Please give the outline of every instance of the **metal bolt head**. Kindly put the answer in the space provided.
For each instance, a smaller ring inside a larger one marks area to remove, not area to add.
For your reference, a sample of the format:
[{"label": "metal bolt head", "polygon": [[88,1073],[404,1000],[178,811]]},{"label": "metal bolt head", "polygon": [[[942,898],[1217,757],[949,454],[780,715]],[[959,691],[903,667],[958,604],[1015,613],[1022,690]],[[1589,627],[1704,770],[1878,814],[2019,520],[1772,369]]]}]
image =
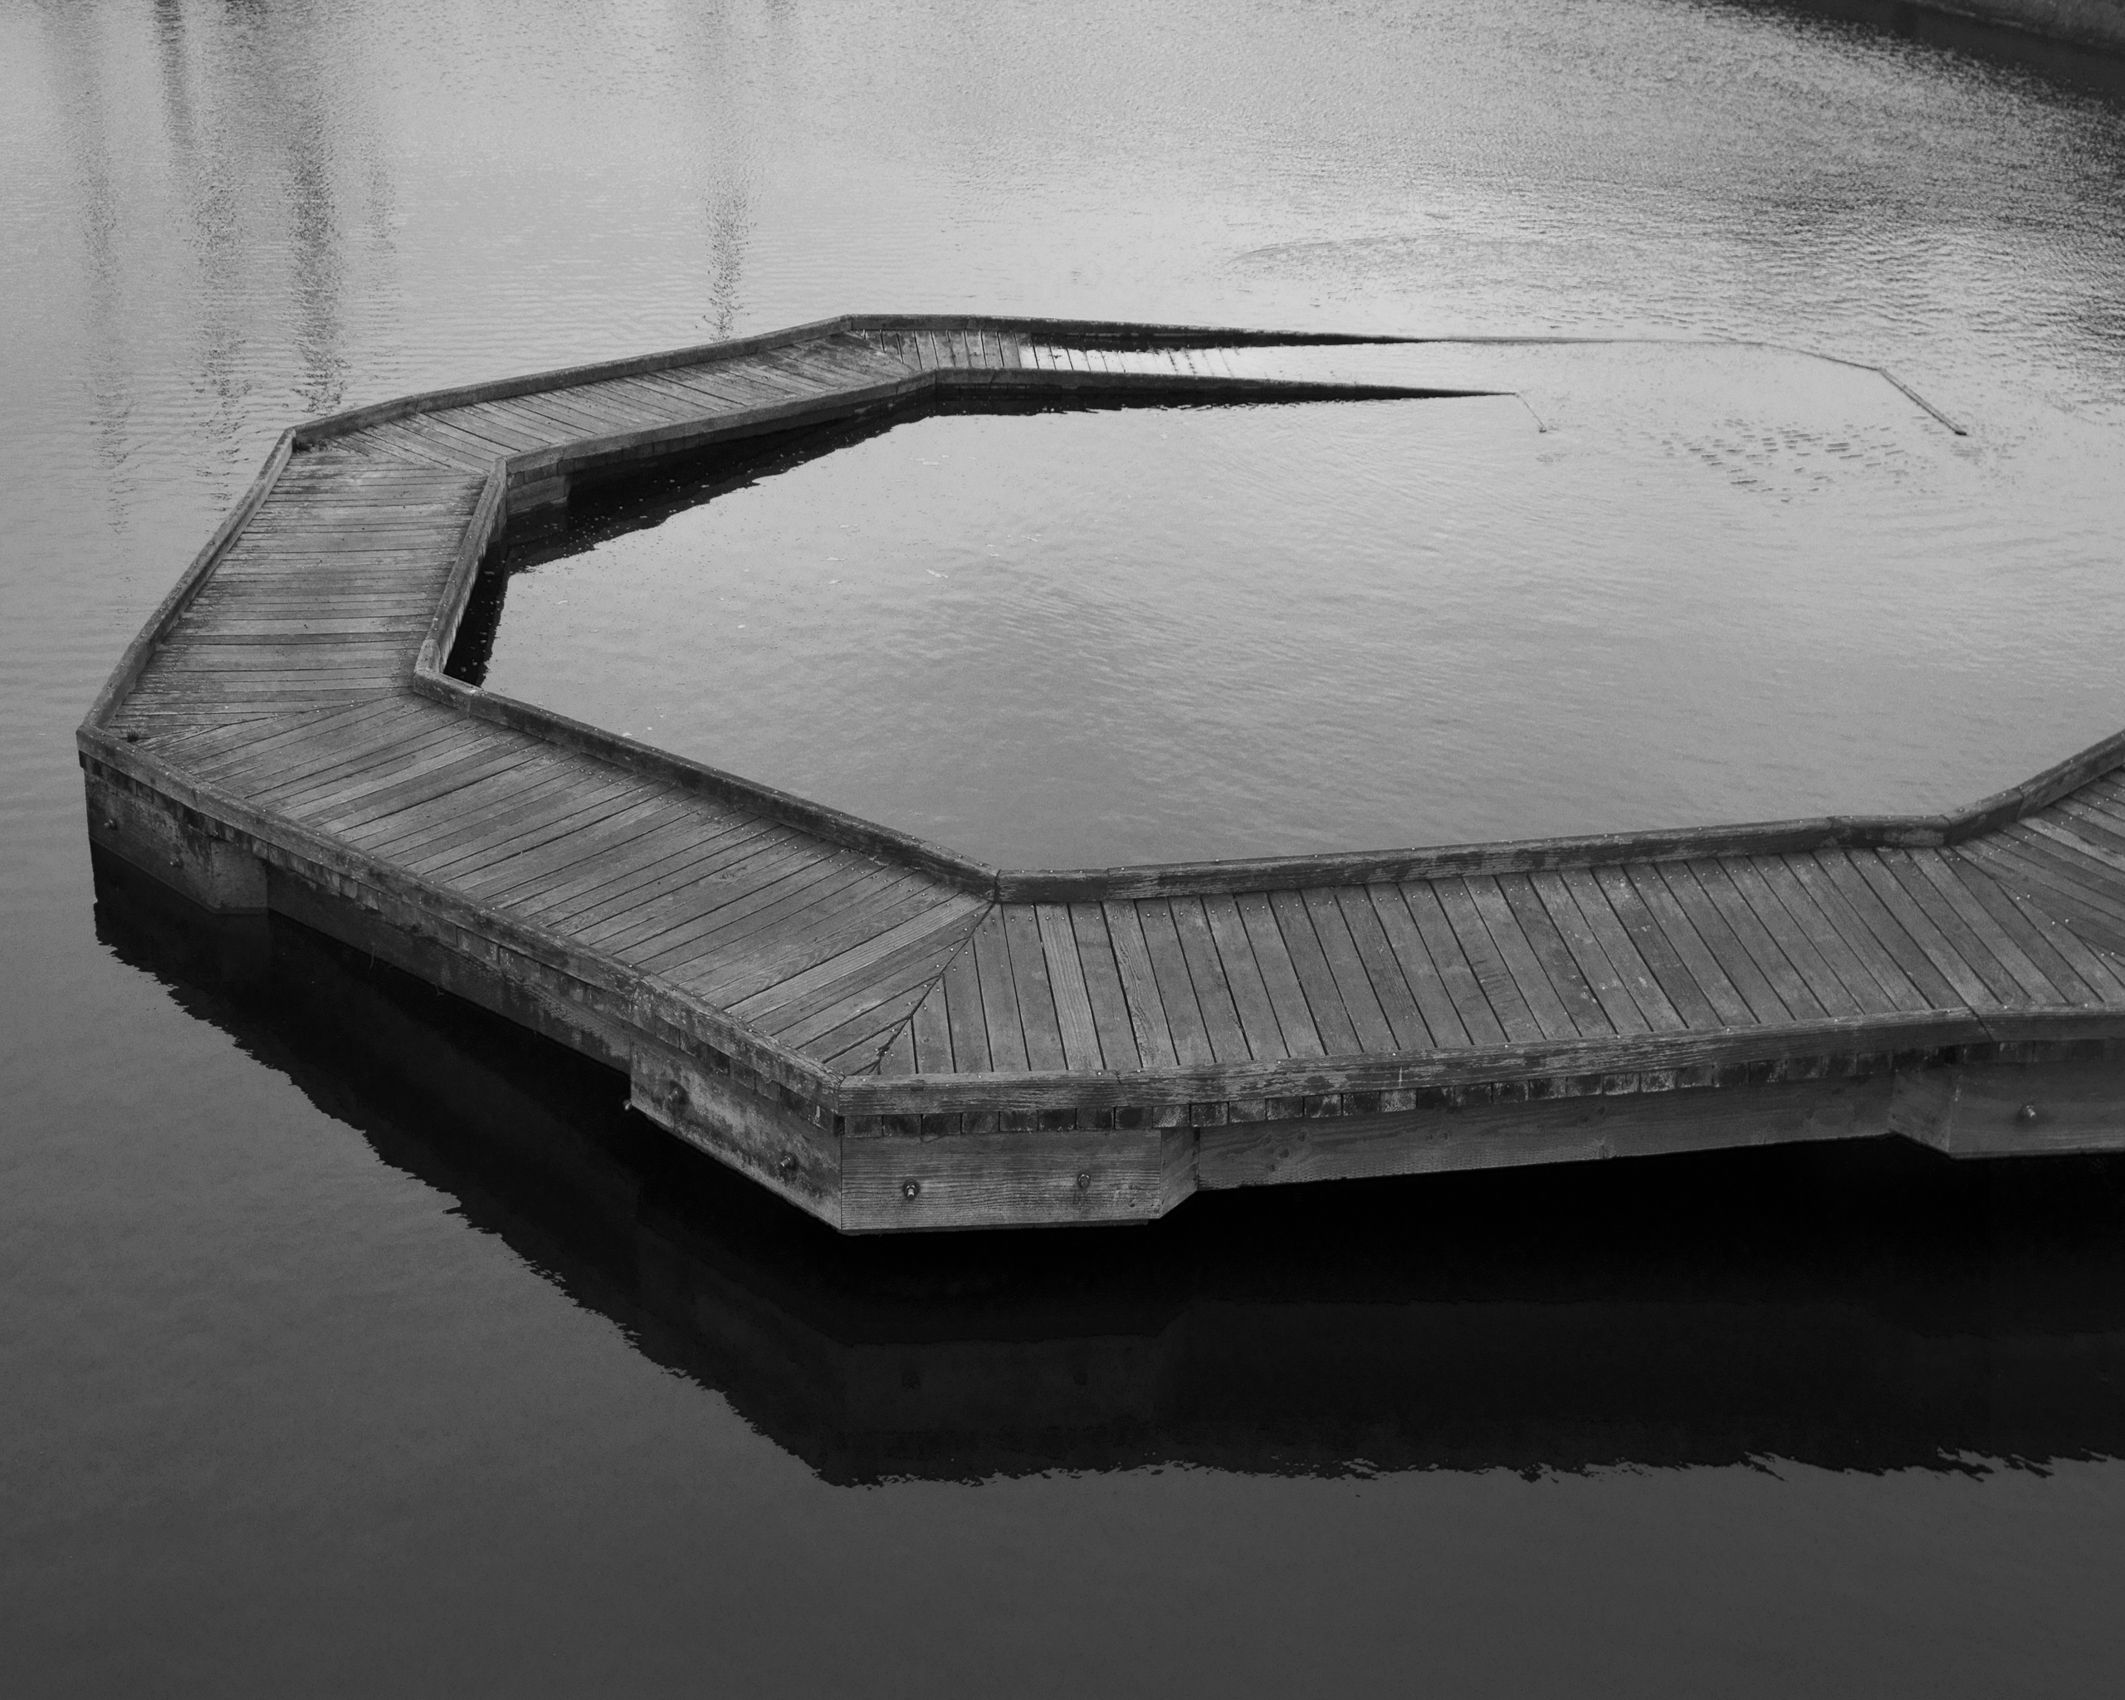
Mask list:
[{"label": "metal bolt head", "polygon": [[904,1181],[901,1189],[905,1198],[911,1200],[915,1199],[921,1191],[921,1181],[912,1178]]},{"label": "metal bolt head", "polygon": [[2023,1103],[2015,1113],[2015,1120],[2024,1125],[2034,1124],[2039,1118],[2039,1113],[2036,1106],[2032,1103]]},{"label": "metal bolt head", "polygon": [[1091,1184],[1092,1177],[1089,1171],[1080,1171],[1076,1177],[1076,1185],[1079,1190],[1088,1190]]},{"label": "metal bolt head", "polygon": [[779,1174],[786,1179],[795,1175],[799,1166],[798,1161],[793,1154],[785,1154],[778,1162],[777,1167]]}]

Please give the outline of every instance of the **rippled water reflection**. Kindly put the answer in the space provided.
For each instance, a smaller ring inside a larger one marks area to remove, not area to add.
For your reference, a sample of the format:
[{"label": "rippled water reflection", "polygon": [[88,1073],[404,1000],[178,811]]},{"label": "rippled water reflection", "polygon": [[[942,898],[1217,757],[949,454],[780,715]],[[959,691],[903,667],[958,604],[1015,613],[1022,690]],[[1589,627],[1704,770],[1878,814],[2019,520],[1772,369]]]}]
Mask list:
[{"label": "rippled water reflection", "polygon": [[2012,760],[2125,722],[2103,667],[2102,557],[2038,560],[2020,514],[2086,540],[2112,486],[2125,385],[2125,112],[2114,95],[1762,6],[1659,1],[1207,6],[500,0],[0,0],[0,430],[8,667],[0,675],[4,1099],[0,1183],[0,1677],[12,1691],[1243,1691],[2108,1693],[2125,1647],[2109,1597],[2124,1543],[2108,1169],[2037,1181],[1805,1164],[1276,1202],[1225,1201],[1134,1239],[876,1251],[816,1239],[611,1117],[611,1084],[494,1040],[470,1074],[452,1009],[291,945],[231,968],[226,939],[92,885],[68,731],[106,669],[289,419],[344,402],[858,310],[960,310],[1432,331],[1759,337],[1889,366],[1973,431],[1942,469],[2007,479],[2002,575],[1959,632],[1915,608],[1932,702],[1969,712],[1944,668],[2034,683],[1952,737]]},{"label": "rippled water reflection", "polygon": [[1771,348],[1629,342],[1254,351],[1244,364],[1267,373],[1497,391],[1492,398],[944,417],[750,448],[633,492],[579,502],[570,531],[519,544],[484,679],[489,685],[1007,865],[1076,866],[1452,842],[1821,814],[1951,810],[2012,784],[2115,728],[2125,616],[2107,593],[2120,565],[2114,431],[2032,404],[2013,446],[1935,413],[1879,372]]}]

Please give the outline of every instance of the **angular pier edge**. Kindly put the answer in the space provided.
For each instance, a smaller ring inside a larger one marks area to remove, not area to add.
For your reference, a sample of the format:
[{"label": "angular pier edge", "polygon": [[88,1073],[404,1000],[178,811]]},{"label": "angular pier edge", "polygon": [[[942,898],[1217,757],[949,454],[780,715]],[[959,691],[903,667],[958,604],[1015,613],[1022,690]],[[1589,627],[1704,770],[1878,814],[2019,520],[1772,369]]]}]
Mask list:
[{"label": "angular pier edge", "polygon": [[1150,1222],[1202,1190],[1899,1134],[1957,1158],[2125,1150],[2125,732],[1964,810],[1165,866],[1013,871],[449,677],[448,658],[480,567],[510,516],[553,514],[581,479],[626,475],[708,447],[936,398],[1136,402],[1446,397],[1467,392],[1258,378],[1225,356],[1236,348],[1414,339],[966,317],[847,316],[796,330],[385,402],[293,429],[125,654],[78,732],[91,841],[211,911],[284,914],[626,1073],[636,1110],[842,1233]]}]

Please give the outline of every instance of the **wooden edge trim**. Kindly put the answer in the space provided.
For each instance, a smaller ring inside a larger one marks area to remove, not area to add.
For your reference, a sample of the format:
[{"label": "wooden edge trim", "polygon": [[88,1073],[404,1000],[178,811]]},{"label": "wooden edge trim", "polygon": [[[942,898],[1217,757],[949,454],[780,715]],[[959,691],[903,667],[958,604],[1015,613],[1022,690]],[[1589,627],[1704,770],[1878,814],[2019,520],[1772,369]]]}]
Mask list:
[{"label": "wooden edge trim", "polygon": [[2125,763],[2125,730],[2121,730],[2045,769],[2033,777],[1977,802],[1950,819],[1948,843],[1959,843],[2009,824],[2045,807]]},{"label": "wooden edge trim", "polygon": [[626,1000],[630,1021],[654,1034],[654,1021],[733,1056],[768,1079],[830,1109],[840,1077],[719,1008],[542,927],[509,918],[413,874],[399,870],[274,811],[260,809],[222,788],[190,778],[183,770],[99,728],[84,729],[85,754],[110,771],[211,822],[240,847],[305,865],[294,870],[313,880],[345,881],[416,905],[441,924],[482,939]]},{"label": "wooden edge trim", "polygon": [[1463,339],[1385,333],[1319,332],[1145,322],[981,315],[883,315],[846,315],[844,328],[854,331],[992,331],[1075,339],[1096,345],[1117,346],[1133,341],[1148,346],[1181,347],[1249,346],[1353,346],[1369,344],[1411,345]]},{"label": "wooden edge trim", "polygon": [[257,475],[129,645],[88,710],[81,727],[83,733],[102,726],[137,681],[158,642],[196,596],[215,567],[264,500],[288,462],[296,444],[298,429],[283,430]]},{"label": "wooden edge trim", "polygon": [[452,651],[482,560],[501,528],[510,479],[508,463],[498,461],[488,474],[478,500],[459,541],[451,567],[415,661],[415,677],[424,670],[439,671]]},{"label": "wooden edge trim", "polygon": [[393,398],[309,421],[296,429],[304,446],[408,416],[691,365],[711,365],[764,349],[854,331],[988,330],[1071,338],[1115,347],[1132,342],[1147,346],[1351,346],[1371,343],[1410,344],[1442,340],[1401,335],[1307,332],[1125,322],[959,315],[842,315],[748,337],[542,371]]},{"label": "wooden edge trim", "polygon": [[1829,848],[1932,848],[1959,844],[2024,818],[2125,764],[2125,731],[2119,731],[2024,782],[1951,814],[1927,816],[1834,816],[1693,828],[1295,857],[1132,865],[1101,869],[1003,871],[997,890],[1002,902],[1060,902],[1226,893],[1314,884],[1349,884],[1532,871],[1565,866],[1690,859],[1733,854],[1789,854]]},{"label": "wooden edge trim", "polygon": [[1040,368],[996,369],[942,369],[930,375],[939,388],[985,391],[1063,391],[1081,395],[1111,394],[1134,397],[1162,395],[1184,400],[1267,396],[1290,403],[1318,400],[1467,399],[1512,395],[1512,391],[1376,384],[1349,381],[1203,376],[1178,377],[1157,373],[1107,373],[1063,371]]},{"label": "wooden edge trim", "polygon": [[472,716],[667,782],[806,832],[836,846],[927,873],[971,895],[993,901],[998,871],[914,836],[517,699],[473,687],[434,670],[416,671],[412,687],[420,694]]},{"label": "wooden edge trim", "polygon": [[822,396],[804,397],[599,436],[588,436],[498,459],[512,487],[591,472],[608,472],[632,462],[695,453],[726,442],[862,416],[881,410],[918,406],[941,390],[1067,394],[1080,397],[1110,394],[1132,399],[1273,397],[1280,400],[1449,399],[1487,396],[1498,392],[1274,379],[1169,377],[1161,374],[1095,374],[1039,370],[977,371],[942,369],[848,387]]},{"label": "wooden edge trim", "polygon": [[1063,902],[1230,893],[1323,884],[1350,884],[1481,875],[1622,862],[1676,860],[1718,855],[1800,853],[1823,848],[1884,846],[1929,847],[1948,842],[1946,817],[1823,817],[1811,819],[1726,826],[1296,857],[1138,865],[1086,870],[1007,870],[999,877],[999,899],[1016,902]]},{"label": "wooden edge trim", "polygon": [[2023,1011],[2001,1020],[1966,1009],[1775,1024],[1762,1027],[1563,1041],[1431,1053],[1284,1060],[1126,1073],[1058,1071],[969,1075],[845,1076],[838,1098],[843,1115],[861,1117],[1134,1106],[1171,1106],[1268,1097],[1302,1097],[1495,1083],[1547,1077],[1630,1075],[1728,1064],[1773,1063],[1818,1057],[1877,1055],[2029,1040],[2125,1036],[2125,1011],[2064,1008],[2037,1016]]}]

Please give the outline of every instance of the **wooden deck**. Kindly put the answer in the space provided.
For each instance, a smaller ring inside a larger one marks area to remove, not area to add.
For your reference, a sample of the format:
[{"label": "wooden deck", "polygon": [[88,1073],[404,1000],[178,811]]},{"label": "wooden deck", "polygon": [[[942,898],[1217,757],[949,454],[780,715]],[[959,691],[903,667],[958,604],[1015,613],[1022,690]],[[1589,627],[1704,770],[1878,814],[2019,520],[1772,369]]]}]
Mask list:
[{"label": "wooden deck", "polygon": [[126,656],[80,731],[92,840],[213,906],[286,912],[627,1070],[639,1109],[838,1227],[855,1230],[1151,1219],[1203,1188],[1898,1131],[1962,1154],[2125,1145],[2114,1045],[2125,1030],[2125,734],[1954,817],[1854,819],[1329,857],[1082,871],[1006,871],[450,679],[443,671],[479,565],[508,517],[566,500],[570,486],[734,439],[967,393],[1144,401],[1468,393],[1263,378],[1246,348],[1332,339],[1098,324],[846,318],[763,338],[396,401],[296,428]]}]

